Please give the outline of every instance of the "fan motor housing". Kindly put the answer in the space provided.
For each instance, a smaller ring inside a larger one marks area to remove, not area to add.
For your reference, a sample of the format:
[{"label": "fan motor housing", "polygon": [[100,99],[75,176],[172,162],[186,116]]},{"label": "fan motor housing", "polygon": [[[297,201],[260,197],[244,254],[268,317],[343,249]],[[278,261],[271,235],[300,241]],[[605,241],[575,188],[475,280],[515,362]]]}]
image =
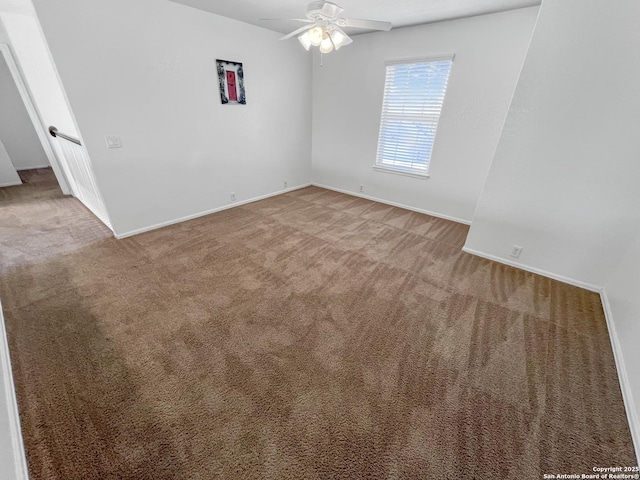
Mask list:
[{"label": "fan motor housing", "polygon": [[[331,2],[321,1],[315,1],[308,4],[307,11],[307,17],[312,20],[323,19],[335,19],[338,12],[342,10],[339,6]],[[331,6],[336,13],[335,15],[329,15],[325,10],[324,12],[325,5]]]}]

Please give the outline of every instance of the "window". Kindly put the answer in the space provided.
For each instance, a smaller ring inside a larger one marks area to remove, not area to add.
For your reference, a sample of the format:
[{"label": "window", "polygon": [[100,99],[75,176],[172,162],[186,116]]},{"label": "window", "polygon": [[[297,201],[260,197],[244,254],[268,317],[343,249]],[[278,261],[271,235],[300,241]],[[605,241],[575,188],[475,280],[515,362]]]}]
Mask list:
[{"label": "window", "polygon": [[445,94],[453,57],[449,57],[417,61],[410,63],[399,63],[387,64],[384,95],[375,169],[427,177],[439,118]]}]

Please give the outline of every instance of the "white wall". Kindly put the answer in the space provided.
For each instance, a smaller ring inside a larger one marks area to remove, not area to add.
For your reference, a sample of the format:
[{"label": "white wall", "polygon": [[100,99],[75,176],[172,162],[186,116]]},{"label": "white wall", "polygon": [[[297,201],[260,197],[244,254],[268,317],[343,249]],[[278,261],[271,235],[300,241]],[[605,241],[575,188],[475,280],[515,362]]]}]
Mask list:
[{"label": "white wall", "polygon": [[11,159],[17,170],[36,168],[49,166],[48,160],[29,116],[15,84],[14,80],[3,56],[0,55],[0,111],[0,136]]},{"label": "white wall", "polygon": [[34,12],[33,6],[30,0],[0,0],[0,12],[10,13],[14,13],[32,16],[35,15],[35,10]]},{"label": "white wall", "polygon": [[14,185],[18,185],[22,183],[22,182],[9,156],[1,139],[0,140],[0,187],[10,186]]},{"label": "white wall", "polygon": [[[534,26],[538,7],[357,36],[350,46],[325,56],[321,68],[319,57],[313,60],[313,182],[356,193],[362,183],[366,195],[465,221],[470,222],[484,182]],[[444,54],[456,54],[440,121],[430,169],[431,177],[426,180],[374,171],[385,75],[384,61],[438,56]]]},{"label": "white wall", "polygon": [[[309,55],[295,42],[278,42],[279,34],[171,2],[115,0],[36,0],[34,4],[85,144],[116,233],[122,235],[230,204],[230,192],[235,192],[238,201],[280,191],[285,179],[291,187],[310,182],[310,136],[311,104]],[[220,104],[215,58],[244,63],[247,106]],[[106,149],[104,135],[120,135],[124,146],[120,149]]]},{"label": "white wall", "polygon": [[[10,43],[7,32],[6,31],[2,22],[0,20],[0,44],[8,44]],[[2,2],[1,4],[0,2],[0,7],[1,9],[2,6]],[[1,12],[2,14],[2,10],[0,9],[0,14]]]},{"label": "white wall", "polygon": [[609,0],[544,0],[539,18],[503,132],[466,243],[466,248],[509,262],[508,254],[513,244],[525,247],[518,262],[526,268],[539,270],[580,283],[601,287],[630,244],[639,222],[638,207],[640,203],[640,144],[638,134],[640,130],[640,27],[640,3],[636,0],[617,0],[614,8]]},{"label": "white wall", "polygon": [[[608,313],[613,324],[615,339],[618,344],[618,351],[621,357],[619,361],[619,373],[623,380],[623,388],[626,387],[625,399],[635,442],[636,452],[640,462],[640,315],[640,231],[639,234],[607,282],[605,289],[605,296],[608,302]],[[625,367],[620,368],[621,364]]]}]

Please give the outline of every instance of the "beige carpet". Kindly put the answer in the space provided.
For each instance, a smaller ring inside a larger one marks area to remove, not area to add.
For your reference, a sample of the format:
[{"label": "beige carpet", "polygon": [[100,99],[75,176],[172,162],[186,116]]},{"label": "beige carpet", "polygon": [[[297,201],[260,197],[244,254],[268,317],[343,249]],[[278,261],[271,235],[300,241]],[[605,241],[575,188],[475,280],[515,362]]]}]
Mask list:
[{"label": "beige carpet", "polygon": [[462,253],[466,226],[314,187],[307,188],[117,242],[76,200],[61,195],[48,169],[26,173],[26,185],[0,189],[0,285],[30,473],[33,479],[496,479],[540,479],[544,473],[591,473],[594,466],[633,465],[635,460],[599,295]]}]

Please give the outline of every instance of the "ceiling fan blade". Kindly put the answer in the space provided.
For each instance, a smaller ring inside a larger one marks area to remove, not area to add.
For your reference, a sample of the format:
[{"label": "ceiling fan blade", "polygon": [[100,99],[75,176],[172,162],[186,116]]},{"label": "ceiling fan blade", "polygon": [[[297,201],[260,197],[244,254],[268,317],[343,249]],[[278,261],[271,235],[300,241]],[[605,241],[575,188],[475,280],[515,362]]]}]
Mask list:
[{"label": "ceiling fan blade", "polygon": [[261,18],[260,21],[295,21],[307,23],[313,23],[314,21],[315,20],[307,19],[302,19],[294,18],[296,19],[290,18],[286,19],[268,18]]},{"label": "ceiling fan blade", "polygon": [[286,40],[293,37],[298,35],[312,28],[310,25],[306,25],[288,34],[281,38],[279,39],[282,40]]},{"label": "ceiling fan blade", "polygon": [[342,27],[348,27],[387,31],[391,30],[392,26],[390,22],[377,21],[371,20],[357,19],[345,18],[341,18],[336,20],[336,24]]},{"label": "ceiling fan blade", "polygon": [[324,3],[321,9],[321,13],[331,18],[336,18],[341,12],[345,10],[341,7],[333,3],[329,2],[324,2]]}]

